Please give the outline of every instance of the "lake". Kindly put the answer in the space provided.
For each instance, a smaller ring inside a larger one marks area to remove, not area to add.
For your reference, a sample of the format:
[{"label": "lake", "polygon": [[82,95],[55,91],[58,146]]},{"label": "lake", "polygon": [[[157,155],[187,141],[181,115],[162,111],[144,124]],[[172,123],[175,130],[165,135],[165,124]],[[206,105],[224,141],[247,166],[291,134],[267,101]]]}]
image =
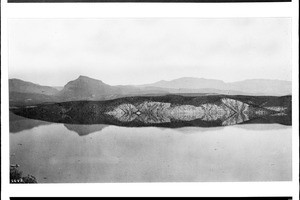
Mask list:
[{"label": "lake", "polygon": [[106,182],[179,182],[212,181],[290,181],[292,177],[292,127],[278,124],[248,124],[220,127],[212,127],[208,128],[196,127],[172,128],[146,127],[122,127],[110,125],[83,125],[52,123],[15,116],[14,120],[10,118],[10,164],[20,164],[19,170],[23,171],[23,175],[29,174],[34,175],[39,183],[83,183]]}]

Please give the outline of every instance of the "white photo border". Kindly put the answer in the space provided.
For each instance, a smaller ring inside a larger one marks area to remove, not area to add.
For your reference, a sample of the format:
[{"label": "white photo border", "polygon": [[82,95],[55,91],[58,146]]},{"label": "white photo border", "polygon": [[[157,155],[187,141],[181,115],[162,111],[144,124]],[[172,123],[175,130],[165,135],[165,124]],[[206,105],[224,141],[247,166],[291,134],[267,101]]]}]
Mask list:
[{"label": "white photo border", "polygon": [[[71,3],[61,4],[45,3],[41,4],[37,3],[16,4],[8,3],[4,0],[1,3],[1,93],[1,179],[2,187],[1,196],[4,200],[10,197],[36,197],[47,196],[51,197],[60,196],[80,197],[84,196],[88,197],[99,196],[162,196],[187,196],[219,197],[228,196],[232,197],[267,196],[292,196],[295,200],[299,199],[299,89],[299,44],[299,37],[298,33],[299,19],[299,2],[296,0],[290,3],[236,3],[232,4],[228,3],[208,4],[186,3],[188,4],[174,3],[163,4],[157,3],[145,3],[141,4],[135,3],[103,3],[99,4],[87,3]],[[86,19],[99,18],[149,18],[224,18],[247,17],[283,17],[292,19],[292,62],[293,94],[292,93],[293,105],[292,121],[293,137],[292,146],[293,152],[293,181],[275,182],[208,182],[186,183],[98,183],[62,184],[9,184],[9,153],[8,86],[8,19],[25,19],[54,18],[58,19],[65,18],[82,18]]]}]

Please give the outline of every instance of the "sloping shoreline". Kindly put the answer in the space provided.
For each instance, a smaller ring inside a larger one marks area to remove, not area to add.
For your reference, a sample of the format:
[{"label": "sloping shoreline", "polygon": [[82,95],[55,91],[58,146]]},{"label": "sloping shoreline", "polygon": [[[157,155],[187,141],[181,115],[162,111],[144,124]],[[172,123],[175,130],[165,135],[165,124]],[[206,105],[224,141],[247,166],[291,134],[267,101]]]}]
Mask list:
[{"label": "sloping shoreline", "polygon": [[12,108],[9,110],[17,115],[32,119],[36,119],[51,122],[71,124],[103,124],[133,127],[151,126],[170,127],[179,127],[190,126],[209,127],[224,126],[247,123],[277,123],[285,125],[291,125],[291,96],[276,97],[268,96],[237,96],[221,95],[199,96],[164,95],[166,96],[149,96],[129,97],[103,101],[75,101],[44,104],[38,104],[34,106],[24,106]]}]

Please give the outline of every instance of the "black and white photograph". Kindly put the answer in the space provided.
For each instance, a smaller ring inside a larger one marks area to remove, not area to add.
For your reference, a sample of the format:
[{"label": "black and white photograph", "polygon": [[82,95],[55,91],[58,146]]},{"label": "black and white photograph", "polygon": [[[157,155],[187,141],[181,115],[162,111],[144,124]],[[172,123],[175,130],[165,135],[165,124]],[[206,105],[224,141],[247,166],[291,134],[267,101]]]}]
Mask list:
[{"label": "black and white photograph", "polygon": [[264,181],[292,181],[292,77],[291,54],[291,18],[121,18],[113,19],[12,19],[8,21],[9,29],[8,47],[9,57],[9,145],[10,183],[107,183],[142,182],[241,182]]},{"label": "black and white photograph", "polygon": [[143,0],[1,0],[1,199],[65,197],[69,198],[149,197],[237,198],[275,198],[299,200],[299,1],[257,1],[171,0],[160,1]]}]

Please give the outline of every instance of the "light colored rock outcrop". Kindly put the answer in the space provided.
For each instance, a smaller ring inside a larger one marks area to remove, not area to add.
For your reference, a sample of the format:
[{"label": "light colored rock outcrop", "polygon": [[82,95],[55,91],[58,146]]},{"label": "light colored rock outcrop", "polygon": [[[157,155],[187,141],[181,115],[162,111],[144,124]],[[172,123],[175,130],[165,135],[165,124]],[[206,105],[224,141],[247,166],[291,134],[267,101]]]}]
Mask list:
[{"label": "light colored rock outcrop", "polygon": [[237,124],[249,120],[249,116],[254,115],[262,116],[267,114],[267,111],[264,109],[255,109],[248,104],[240,101],[228,98],[224,98],[217,104],[209,103],[203,104],[199,106],[187,105],[173,105],[170,103],[159,102],[149,101],[145,101],[141,103],[133,104],[122,104],[116,107],[112,110],[106,113],[123,122],[130,122],[136,120],[140,121],[147,124],[158,123],[164,123],[172,121],[190,121],[198,119],[205,121],[215,121],[220,120],[224,126],[229,125]]}]

